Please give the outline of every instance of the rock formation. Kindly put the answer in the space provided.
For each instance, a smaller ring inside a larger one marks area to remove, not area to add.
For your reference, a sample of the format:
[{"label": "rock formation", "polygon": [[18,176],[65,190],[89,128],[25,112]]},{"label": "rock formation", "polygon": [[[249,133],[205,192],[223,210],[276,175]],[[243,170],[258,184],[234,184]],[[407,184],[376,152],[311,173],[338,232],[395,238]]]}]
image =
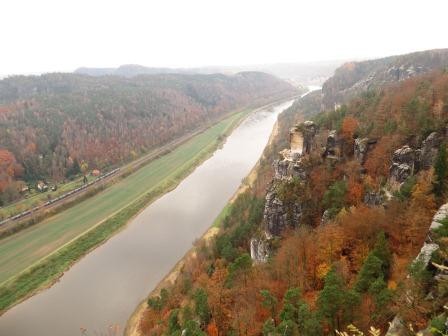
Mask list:
[{"label": "rock formation", "polygon": [[369,143],[369,139],[367,138],[356,138],[354,144],[354,153],[356,160],[362,164],[364,163],[365,159],[368,149]]},{"label": "rock formation", "polygon": [[414,169],[415,165],[416,157],[415,151],[407,145],[406,145],[396,150],[393,154],[392,160],[392,164],[390,168],[390,177],[392,183],[396,182],[401,183],[405,181],[408,177],[414,174]]},{"label": "rock formation", "polygon": [[250,242],[250,253],[252,260],[259,263],[263,263],[267,261],[269,254],[268,242],[267,239],[256,238],[252,238]]},{"label": "rock formation", "polygon": [[300,220],[302,213],[302,209],[300,204],[296,203],[288,204],[284,204],[280,199],[276,191],[274,186],[269,189],[266,198],[264,212],[264,216],[265,230],[268,236],[276,236],[280,235],[283,230],[287,227],[293,227]]},{"label": "rock formation", "polygon": [[321,225],[323,225],[327,223],[331,220],[330,212],[331,211],[327,209],[327,210],[324,211],[321,218]]},{"label": "rock formation", "polygon": [[290,131],[290,152],[293,154],[297,154],[301,155],[305,154],[309,154],[314,146],[314,138],[317,131],[317,127],[313,121],[305,121],[304,123],[294,126]]},{"label": "rock formation", "polygon": [[400,183],[404,182],[407,178],[420,170],[428,169],[433,166],[437,155],[438,149],[443,140],[443,136],[439,133],[433,131],[422,143],[421,148],[414,150],[409,145],[405,145],[395,151],[392,158],[392,164],[390,168],[390,179],[392,184],[395,182]]},{"label": "rock formation", "polygon": [[271,236],[279,235],[287,226],[292,226],[300,220],[302,210],[300,204],[284,204],[277,194],[277,186],[293,178],[298,178],[304,180],[306,177],[306,171],[302,162],[302,158],[311,152],[315,145],[314,140],[317,130],[316,125],[311,121],[305,121],[304,123],[297,125],[290,130],[290,149],[286,149],[280,152],[281,158],[273,163],[275,174],[267,193],[266,198],[264,214],[265,231]]},{"label": "rock formation", "polygon": [[273,165],[274,171],[274,180],[288,180],[294,177],[298,177],[302,179],[306,178],[306,173],[303,165],[300,159],[301,156],[296,153],[293,153],[289,150],[283,150],[280,154],[282,158],[274,161]]},{"label": "rock formation", "polygon": [[[448,214],[448,203],[441,206],[433,217],[427,238],[422,247],[417,257],[414,259],[414,263],[418,261],[423,262],[424,267],[428,267],[432,255],[435,251],[439,249],[439,245],[433,242],[431,238],[431,231],[441,226],[440,220],[446,218]],[[397,315],[392,322],[385,336],[392,336],[407,335],[407,329],[399,315]],[[437,279],[438,275],[437,273],[434,279]],[[420,336],[420,333],[415,334]]]},{"label": "rock formation", "polygon": [[439,146],[442,142],[443,138],[440,134],[436,132],[432,132],[423,142],[419,155],[419,167],[422,169],[428,169],[433,166],[436,158]]},{"label": "rock formation", "polygon": [[384,203],[384,197],[382,193],[381,192],[369,191],[365,193],[363,201],[366,204],[369,206],[378,206]]},{"label": "rock formation", "polygon": [[343,65],[337,69],[332,77],[325,82],[322,89],[323,97],[322,104],[324,109],[332,109],[345,103],[358,94],[365,91],[374,89],[392,83],[405,80],[415,76],[448,66],[448,49],[439,49],[420,52],[377,59],[358,62],[350,62]]},{"label": "rock formation", "polygon": [[330,159],[339,159],[340,154],[339,141],[338,143],[337,131],[335,130],[331,130],[328,135],[326,141],[325,150],[323,154],[324,157]]},{"label": "rock formation", "polygon": [[315,148],[315,144],[314,140],[317,130],[316,125],[311,121],[305,121],[304,123],[297,125],[290,130],[290,148],[280,152],[280,158],[273,163],[274,173],[273,179],[267,191],[263,218],[263,228],[266,239],[253,238],[251,241],[251,255],[252,259],[258,262],[263,262],[267,260],[268,253],[268,241],[271,237],[280,235],[283,230],[289,226],[295,226],[300,220],[302,213],[302,205],[296,202],[285,204],[278,195],[278,187],[283,183],[287,183],[295,178],[302,180],[306,179],[306,170],[302,160],[307,155]]}]

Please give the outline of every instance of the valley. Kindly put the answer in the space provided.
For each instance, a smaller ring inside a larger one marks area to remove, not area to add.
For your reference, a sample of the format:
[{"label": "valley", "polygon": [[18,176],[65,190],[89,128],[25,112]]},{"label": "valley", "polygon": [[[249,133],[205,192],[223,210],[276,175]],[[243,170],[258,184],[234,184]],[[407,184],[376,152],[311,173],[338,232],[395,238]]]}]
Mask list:
[{"label": "valley", "polygon": [[0,336],[448,336],[448,51],[446,32],[448,1],[413,2],[404,0],[230,1],[17,0],[2,1],[0,75]]},{"label": "valley", "polygon": [[[56,72],[61,56],[50,67],[53,71],[15,72],[1,61],[2,72],[10,74],[0,79],[0,335],[11,336],[390,336],[447,336],[448,328],[448,51],[429,41],[444,29],[434,30],[436,20],[404,30],[409,15],[395,15],[392,4],[381,14],[375,5],[355,17],[349,13],[362,9],[340,3],[319,8],[314,17],[305,10],[312,3],[304,3],[291,12],[273,4],[253,16],[254,9],[266,4],[251,5],[239,30],[235,30],[246,3],[227,13],[225,25],[215,26],[229,6],[202,8],[211,15],[203,18],[193,3],[168,9],[170,21],[154,11],[125,34],[109,34],[110,28],[126,31],[137,12],[115,21],[89,48],[78,46],[83,55],[71,52],[74,71]],[[38,63],[64,52],[64,48],[49,54],[55,42],[50,42],[37,54],[13,60],[19,64]],[[93,61],[107,42],[104,37],[114,40],[114,50]],[[141,28],[158,21],[158,27],[139,36]],[[304,35],[307,19],[312,19],[313,30]],[[386,25],[367,24],[367,20],[374,17]],[[87,21],[93,4],[80,15]],[[429,6],[432,18],[443,12]],[[426,7],[417,9],[420,24]],[[392,27],[382,19],[393,15]],[[197,19],[179,26],[184,17]],[[34,39],[38,42],[47,38],[47,32]],[[105,21],[103,16],[95,15],[95,22]],[[35,25],[36,32],[49,20]],[[7,59],[17,46],[3,54]],[[398,47],[412,40],[412,47]],[[321,34],[315,34],[319,18]],[[371,57],[359,54],[371,49]],[[163,40],[163,48],[152,48]],[[414,10],[408,5],[399,12]],[[121,5],[124,14],[131,7]]]},{"label": "valley", "polygon": [[[111,324],[117,323],[123,328],[127,319],[139,301],[143,299],[177,261],[191,246],[192,242],[207,229],[239,185],[241,180],[249,171],[258,159],[266,143],[277,115],[293,102],[276,105],[273,111],[269,109],[262,109],[249,115],[245,121],[229,136],[222,149],[217,151],[212,157],[199,167],[173,191],[160,198],[133,219],[126,229],[92,252],[75,265],[52,287],[20,304],[4,314],[0,319],[0,331],[6,330],[11,335],[19,335],[31,329],[37,335],[47,333],[50,324],[53,331],[58,330],[66,335],[77,334],[81,326],[97,332],[105,329]],[[155,181],[150,178],[155,174],[161,174],[161,170],[171,173],[182,167],[171,154],[176,153],[182,157],[190,157],[193,147],[188,142],[168,155],[171,159],[166,159],[164,169],[155,169],[154,164],[151,170],[142,168],[145,173],[135,173],[127,178],[136,175],[134,189],[144,189]],[[58,325],[58,314],[67,312],[57,311],[57,303],[61,300],[68,300],[72,302],[73,315],[72,324],[62,320]],[[245,114],[233,116],[226,124],[220,124],[211,129],[214,135],[220,134],[233,122]],[[120,290],[120,304],[115,311],[101,307],[113,307],[114,303],[107,304],[107,299],[116,300]],[[35,324],[24,325],[18,328],[17,320],[29,319],[32,314]],[[123,186],[123,195],[129,194],[131,190],[120,183],[106,190],[119,190],[118,186]],[[213,144],[208,136],[202,138],[202,150]],[[104,207],[95,207],[87,213],[93,216]],[[89,310],[80,308],[90,301]],[[40,305],[47,307],[45,311],[37,311]],[[113,193],[106,198],[101,198],[101,202],[106,202]],[[88,212],[79,208],[76,214]],[[136,261],[141,259],[141,264],[137,266]],[[80,296],[80,285],[84,295]],[[178,204],[173,210],[171,204]],[[150,268],[144,267],[150,263]]]}]

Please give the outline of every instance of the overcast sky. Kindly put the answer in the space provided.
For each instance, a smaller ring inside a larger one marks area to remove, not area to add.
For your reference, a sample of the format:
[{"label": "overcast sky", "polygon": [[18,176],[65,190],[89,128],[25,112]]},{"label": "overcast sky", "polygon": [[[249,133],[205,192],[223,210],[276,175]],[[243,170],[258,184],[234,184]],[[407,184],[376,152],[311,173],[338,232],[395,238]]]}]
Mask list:
[{"label": "overcast sky", "polygon": [[302,1],[224,0],[220,1],[208,0],[122,0],[0,0],[0,74],[64,71],[72,71],[79,66],[102,67],[113,67],[122,64],[139,64],[149,66],[190,67],[209,65],[240,65],[285,62],[296,62],[374,57],[427,49],[448,47],[447,24],[448,0],[405,1],[393,0],[316,0]]}]

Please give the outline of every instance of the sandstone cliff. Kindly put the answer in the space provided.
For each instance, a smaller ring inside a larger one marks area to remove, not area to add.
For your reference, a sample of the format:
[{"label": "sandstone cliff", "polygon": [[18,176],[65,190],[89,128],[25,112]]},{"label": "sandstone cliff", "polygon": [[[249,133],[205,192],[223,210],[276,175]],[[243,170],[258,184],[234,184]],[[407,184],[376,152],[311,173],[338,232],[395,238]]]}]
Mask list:
[{"label": "sandstone cliff", "polygon": [[358,94],[367,90],[380,87],[438,69],[442,69],[448,67],[448,49],[439,49],[377,59],[359,62],[353,62],[347,63],[335,70],[334,76],[327,80],[323,86],[323,105],[324,109],[333,109],[342,104],[347,102]]}]

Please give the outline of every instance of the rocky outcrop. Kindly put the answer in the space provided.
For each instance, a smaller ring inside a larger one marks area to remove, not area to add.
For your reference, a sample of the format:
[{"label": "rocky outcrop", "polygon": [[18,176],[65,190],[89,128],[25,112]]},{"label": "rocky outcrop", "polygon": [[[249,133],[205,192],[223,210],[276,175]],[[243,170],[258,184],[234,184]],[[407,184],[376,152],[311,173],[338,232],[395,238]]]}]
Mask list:
[{"label": "rocky outcrop", "polygon": [[323,225],[327,223],[331,220],[331,218],[330,209],[329,211],[328,209],[324,211],[321,218],[321,225]]},{"label": "rocky outcrop", "polygon": [[314,139],[317,132],[317,127],[313,121],[305,121],[302,126],[301,129],[303,133],[304,139],[302,154],[310,154],[312,150],[314,147]]},{"label": "rocky outcrop", "polygon": [[266,198],[264,213],[265,231],[268,236],[279,236],[285,228],[292,227],[299,222],[302,215],[302,209],[300,204],[298,203],[285,204],[279,197],[275,190],[275,186],[272,186],[267,193]]},{"label": "rocky outcrop", "polygon": [[340,151],[338,139],[336,130],[331,130],[328,134],[326,142],[325,149],[323,155],[325,158],[332,159],[338,159],[340,155]]},{"label": "rocky outcrop", "polygon": [[[439,245],[433,242],[431,238],[431,231],[441,226],[440,220],[445,219],[448,215],[448,202],[440,207],[436,213],[433,217],[428,234],[427,238],[422,247],[418,255],[413,262],[422,262],[424,267],[428,267],[432,255],[435,251],[439,249]],[[395,336],[408,335],[406,326],[402,319],[397,315],[392,322],[385,336]],[[437,273],[435,277],[436,279],[440,276]]]},{"label": "rocky outcrop", "polygon": [[392,183],[396,182],[401,183],[405,181],[410,176],[421,170],[428,169],[432,167],[436,159],[439,147],[442,142],[444,137],[439,132],[432,132],[422,143],[421,148],[414,150],[410,146],[406,145],[396,150],[393,155],[392,160],[392,164],[390,168],[390,179]]},{"label": "rocky outcrop", "polygon": [[314,138],[317,131],[317,127],[313,121],[305,121],[304,123],[294,126],[290,131],[290,150],[292,153],[301,155],[310,153],[314,146]]},{"label": "rocky outcrop", "polygon": [[279,235],[287,226],[291,226],[299,221],[301,216],[301,209],[300,205],[295,203],[291,204],[285,204],[279,197],[277,190],[278,186],[282,183],[286,183],[294,178],[298,178],[302,180],[306,179],[306,170],[302,163],[300,155],[295,161],[289,150],[282,152],[283,159],[274,161],[273,165],[275,173],[272,181],[265,198],[264,220],[265,226],[265,231],[271,236]]},{"label": "rocky outcrop", "polygon": [[356,138],[354,144],[354,154],[355,158],[361,165],[364,164],[368,153],[373,147],[377,142],[377,139],[361,138]]},{"label": "rocky outcrop", "polygon": [[440,134],[436,132],[432,132],[423,142],[418,156],[419,162],[419,167],[422,169],[428,169],[433,166],[437,155],[438,149],[443,140],[443,138]]},{"label": "rocky outcrop", "polygon": [[368,138],[356,138],[354,144],[354,153],[356,160],[362,164],[365,160],[366,155],[368,150],[369,140]]},{"label": "rocky outcrop", "polygon": [[290,148],[279,152],[280,158],[273,163],[274,172],[274,176],[268,189],[265,199],[265,205],[263,217],[263,228],[266,239],[259,239],[254,237],[251,241],[251,254],[253,261],[262,262],[266,261],[269,253],[267,247],[269,238],[280,235],[286,227],[293,227],[299,222],[302,215],[302,206],[297,202],[289,202],[285,204],[280,197],[278,193],[278,189],[283,183],[287,183],[293,179],[305,180],[307,176],[303,158],[310,153],[315,147],[315,136],[317,132],[317,128],[313,121],[305,121],[304,123],[294,126],[290,131]]},{"label": "rocky outcrop", "polygon": [[275,189],[271,186],[266,195],[265,202],[264,215],[263,215],[265,226],[265,231],[271,236],[278,235],[287,225],[288,220],[286,211],[283,206],[283,202],[279,199]]},{"label": "rocky outcrop", "polygon": [[416,159],[416,155],[414,150],[407,145],[405,145],[394,152],[392,160],[392,164],[390,168],[390,176],[392,183],[395,182],[401,183],[405,181],[408,177],[414,174],[414,170]]},{"label": "rocky outcrop", "polygon": [[443,69],[448,66],[448,49],[441,49],[439,50],[432,50],[372,60],[357,62],[350,62],[343,65],[337,69],[332,77],[325,82],[322,89],[323,97],[323,109],[332,109],[339,105],[347,102],[352,98],[363,91],[370,90],[392,83],[405,80],[412,77],[438,69]]},{"label": "rocky outcrop", "polygon": [[269,255],[269,251],[268,242],[266,238],[252,238],[250,242],[250,253],[252,260],[253,260],[258,263],[263,263],[267,261]]},{"label": "rocky outcrop", "polygon": [[407,335],[407,328],[403,320],[397,315],[390,324],[389,328],[385,336],[403,336]]},{"label": "rocky outcrop", "polygon": [[366,205],[371,206],[378,206],[384,203],[384,196],[381,192],[369,191],[365,193],[364,198],[363,200]]},{"label": "rocky outcrop", "polygon": [[275,160],[273,163],[274,173],[274,179],[277,180],[283,180],[288,178],[291,174],[292,169],[291,160],[280,159],[279,160]]},{"label": "rocky outcrop", "polygon": [[440,221],[448,217],[448,202],[440,207],[434,216],[431,224],[430,229],[431,230],[437,229],[441,225]]},{"label": "rocky outcrop", "polygon": [[306,179],[306,171],[298,153],[294,153],[289,150],[283,150],[280,154],[282,158],[274,161],[273,163],[274,173],[274,180],[288,180],[294,177],[297,177],[302,179]]}]

